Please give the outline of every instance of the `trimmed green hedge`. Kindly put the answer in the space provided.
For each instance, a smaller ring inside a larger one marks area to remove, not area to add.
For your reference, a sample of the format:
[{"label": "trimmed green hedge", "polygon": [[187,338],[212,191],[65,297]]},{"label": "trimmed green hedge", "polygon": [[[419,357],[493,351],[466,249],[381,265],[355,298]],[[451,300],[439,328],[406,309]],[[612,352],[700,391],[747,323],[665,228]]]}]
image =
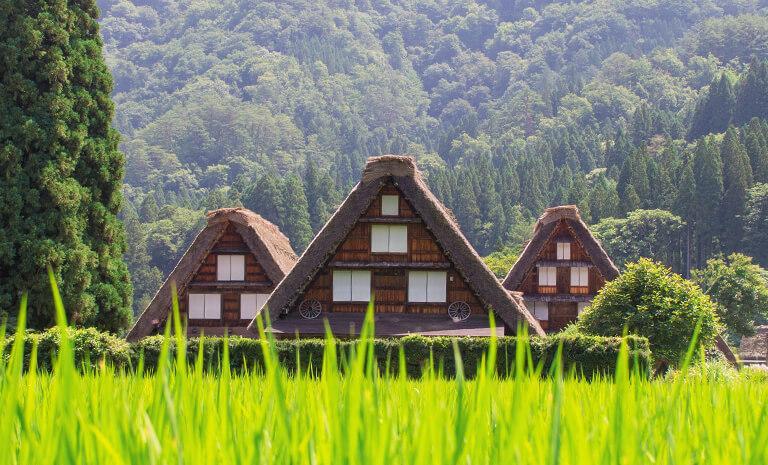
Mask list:
[{"label": "trimmed green hedge", "polygon": [[[408,376],[419,377],[427,370],[431,359],[445,376],[455,376],[453,340],[457,341],[466,377],[473,377],[483,355],[488,351],[490,338],[462,337],[458,338],[410,336],[397,339],[375,339],[373,343],[375,361],[380,371],[398,372],[399,352],[402,345]],[[536,337],[530,339],[530,355],[533,363],[547,373],[550,369],[559,345],[562,341],[564,369],[589,377],[595,374],[611,375],[615,370],[621,341],[620,337],[604,337],[567,333],[542,338]],[[118,369],[135,369],[142,358],[145,370],[153,371],[157,364],[163,341],[162,336],[150,337],[132,345],[117,337],[91,329],[69,329],[70,335],[73,339],[77,366],[84,368],[94,368],[104,362]],[[275,340],[275,349],[282,366],[290,372],[313,370],[320,371],[326,342],[321,339]],[[231,336],[227,341],[229,345],[230,367],[234,373],[263,369],[263,354],[260,341]],[[60,334],[56,328],[44,333],[25,333],[25,360],[28,368],[32,344],[37,340],[38,350],[38,369],[49,370],[57,348]],[[497,340],[497,372],[501,377],[513,372],[517,339],[514,337],[502,337]],[[647,373],[652,362],[648,339],[629,335],[630,363],[637,363],[639,369]],[[205,370],[219,371],[224,338],[206,338],[203,349]],[[347,340],[337,341],[338,363],[342,370],[352,350],[359,342]],[[193,365],[199,350],[199,339],[193,338],[187,341],[187,360]],[[7,340],[3,353],[8,357],[12,339]],[[175,345],[173,337],[170,342],[171,353],[175,358]]]}]

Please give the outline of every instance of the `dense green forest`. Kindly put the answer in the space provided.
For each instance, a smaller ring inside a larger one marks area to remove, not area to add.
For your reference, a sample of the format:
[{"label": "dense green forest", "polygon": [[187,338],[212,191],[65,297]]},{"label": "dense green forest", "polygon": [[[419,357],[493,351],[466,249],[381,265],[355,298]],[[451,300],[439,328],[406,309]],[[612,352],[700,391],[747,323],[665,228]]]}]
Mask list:
[{"label": "dense green forest", "polygon": [[134,279],[134,309],[142,308],[200,227],[205,209],[242,204],[280,225],[300,253],[356,180],[366,157],[386,153],[409,153],[417,157],[435,193],[453,210],[470,242],[503,269],[526,239],[533,221],[548,204],[576,203],[620,264],[646,254],[684,273],[718,254],[742,251],[768,266],[768,6],[762,1],[601,1],[567,2],[508,0],[462,1],[381,1],[100,0],[106,57],[115,79],[116,124],[127,159],[123,212],[128,238],[128,264]]}]

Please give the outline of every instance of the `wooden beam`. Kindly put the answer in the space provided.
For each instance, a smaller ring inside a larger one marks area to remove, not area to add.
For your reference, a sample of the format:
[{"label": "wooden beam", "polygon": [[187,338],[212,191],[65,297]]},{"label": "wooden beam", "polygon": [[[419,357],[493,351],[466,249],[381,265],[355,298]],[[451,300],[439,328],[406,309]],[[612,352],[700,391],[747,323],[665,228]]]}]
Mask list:
[{"label": "wooden beam", "polygon": [[398,224],[411,223],[422,223],[421,218],[415,217],[400,217],[389,216],[385,217],[363,217],[359,218],[358,222],[363,223],[394,223]]},{"label": "wooden beam", "polygon": [[448,269],[452,266],[450,262],[373,262],[351,261],[332,261],[327,265],[331,268],[371,269]]},{"label": "wooden beam", "polygon": [[236,281],[225,282],[217,281],[212,282],[190,282],[187,287],[190,289],[204,289],[209,290],[213,289],[234,290],[244,289],[249,290],[260,290],[273,287],[272,283],[268,282],[258,282]]},{"label": "wooden beam", "polygon": [[593,301],[594,295],[587,295],[583,294],[579,295],[563,294],[524,294],[522,298],[526,301],[553,302],[588,302]]},{"label": "wooden beam", "polygon": [[586,261],[557,260],[538,260],[535,266],[540,267],[588,267],[590,268],[595,266],[592,262]]},{"label": "wooden beam", "polygon": [[233,248],[221,247],[214,247],[211,251],[212,253],[221,254],[249,254],[252,252],[248,248],[238,247]]},{"label": "wooden beam", "polygon": [[[446,315],[387,313],[376,313],[374,315],[374,330],[376,336],[404,336],[410,334],[418,334],[434,336],[490,336],[494,330],[497,336],[505,335],[503,325],[491,329],[488,316],[484,315],[474,315],[461,322],[454,322]],[[353,337],[358,336],[366,314],[358,313],[343,313],[325,312],[317,319],[307,320],[300,317],[295,311],[272,322],[272,327],[266,330],[279,335],[293,337],[297,332],[303,336],[321,336],[325,334],[325,320],[329,325],[331,330],[336,337]]]}]

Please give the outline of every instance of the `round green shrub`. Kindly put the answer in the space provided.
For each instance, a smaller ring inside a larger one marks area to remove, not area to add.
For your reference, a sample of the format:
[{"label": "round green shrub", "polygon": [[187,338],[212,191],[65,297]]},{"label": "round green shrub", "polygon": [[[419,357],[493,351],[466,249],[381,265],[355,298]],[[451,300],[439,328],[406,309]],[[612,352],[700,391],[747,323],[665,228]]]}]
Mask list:
[{"label": "round green shrub", "polygon": [[626,326],[628,333],[648,337],[654,358],[675,365],[689,346],[697,324],[702,323],[697,345],[707,348],[712,346],[719,331],[719,324],[715,305],[696,284],[681,277],[663,265],[647,259],[641,259],[636,263],[627,264],[625,272],[602,289],[593,302],[582,314],[577,323],[578,329],[584,333],[607,336],[622,335]]}]

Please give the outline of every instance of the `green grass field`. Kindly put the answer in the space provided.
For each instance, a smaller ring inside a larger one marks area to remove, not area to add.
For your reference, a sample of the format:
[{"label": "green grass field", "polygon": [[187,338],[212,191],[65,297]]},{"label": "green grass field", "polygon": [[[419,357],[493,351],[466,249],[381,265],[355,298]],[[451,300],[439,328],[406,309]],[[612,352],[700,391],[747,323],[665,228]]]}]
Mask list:
[{"label": "green grass field", "polygon": [[[483,371],[473,380],[445,379],[435,375],[417,381],[400,376],[381,377],[371,370],[364,342],[343,376],[335,366],[336,356],[324,358],[322,376],[286,375],[269,355],[264,373],[209,375],[200,364],[188,368],[183,360],[169,360],[166,351],[155,374],[140,375],[115,372],[107,366],[84,374],[73,365],[71,347],[64,339],[53,373],[24,372],[19,337],[0,369],[0,445],[0,464],[96,463],[119,464],[305,463],[310,464],[429,464],[440,463],[483,464],[520,463],[605,464],[768,463],[768,385],[757,376],[714,377],[698,369],[696,376],[684,372],[673,378],[652,381],[629,372],[626,351],[622,351],[615,378],[585,381],[555,373],[549,378],[520,367],[514,378],[500,379]],[[493,347],[487,357],[494,358]]]}]

